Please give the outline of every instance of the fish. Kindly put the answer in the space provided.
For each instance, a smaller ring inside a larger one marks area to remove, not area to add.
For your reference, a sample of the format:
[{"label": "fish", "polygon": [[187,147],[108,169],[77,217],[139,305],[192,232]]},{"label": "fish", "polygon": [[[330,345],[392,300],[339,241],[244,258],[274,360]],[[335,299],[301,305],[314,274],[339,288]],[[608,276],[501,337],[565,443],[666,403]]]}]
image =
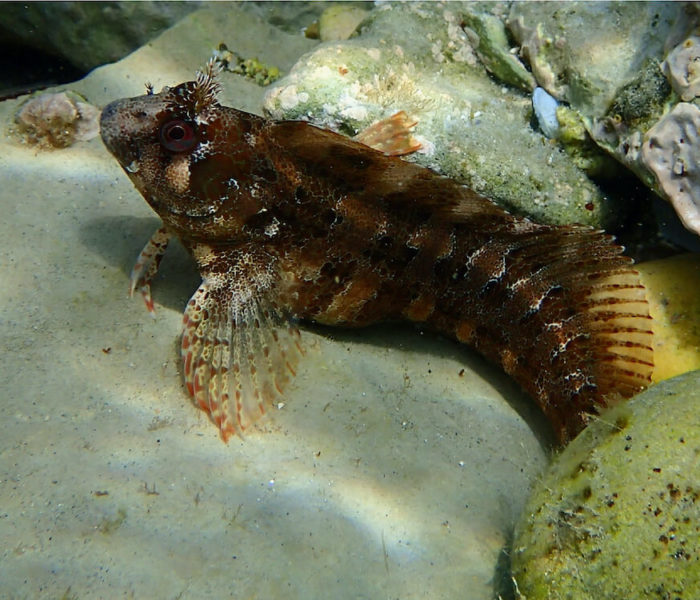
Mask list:
[{"label": "fish", "polygon": [[301,121],[269,119],[219,104],[220,84],[216,67],[211,62],[191,81],[140,96],[113,101],[101,111],[101,134],[104,144],[163,223],[144,248],[131,274],[131,293],[139,289],[150,312],[155,308],[149,287],[170,239],[177,238],[195,261],[203,281],[185,307],[181,343],[184,383],[190,397],[218,427],[223,441],[242,434],[281,398],[305,353],[298,325],[307,322],[352,329],[386,321],[410,321],[472,347],[511,376],[542,410],[559,444],[566,444],[606,407],[633,396],[649,385],[653,364],[651,319],[643,286],[631,260],[610,234],[582,225],[547,226],[510,213],[463,184],[402,158],[417,147],[410,136],[395,135],[415,123],[398,117],[396,128],[383,123],[356,139]]}]

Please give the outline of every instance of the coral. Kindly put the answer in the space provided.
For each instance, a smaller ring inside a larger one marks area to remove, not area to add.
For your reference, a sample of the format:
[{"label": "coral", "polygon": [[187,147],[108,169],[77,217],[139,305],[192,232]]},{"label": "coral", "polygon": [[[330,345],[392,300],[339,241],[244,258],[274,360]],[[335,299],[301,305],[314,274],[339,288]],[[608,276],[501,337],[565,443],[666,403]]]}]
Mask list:
[{"label": "coral", "polygon": [[647,132],[641,151],[643,164],[655,175],[660,192],[670,201],[686,228],[700,235],[700,170],[697,165],[700,160],[700,110],[693,104],[683,102],[676,105],[672,110]]},{"label": "coral", "polygon": [[61,92],[57,93],[44,93],[30,98],[21,108],[16,115],[15,119],[18,131],[28,144],[47,146],[58,148],[68,147],[77,141],[89,140],[98,134],[99,127],[98,123],[99,109],[87,103],[77,94],[70,92]]},{"label": "coral", "polygon": [[534,490],[516,530],[512,554],[512,568],[520,593],[529,600],[595,600],[603,598],[642,598],[688,600],[700,598],[700,570],[698,566],[698,548],[700,544],[700,483],[697,476],[697,457],[700,450],[700,371],[694,371],[662,383],[604,413],[575,439],[556,459]]},{"label": "coral", "polygon": [[680,96],[683,101],[688,102],[700,94],[700,37],[692,35],[670,52],[663,64],[663,69],[676,93]]}]

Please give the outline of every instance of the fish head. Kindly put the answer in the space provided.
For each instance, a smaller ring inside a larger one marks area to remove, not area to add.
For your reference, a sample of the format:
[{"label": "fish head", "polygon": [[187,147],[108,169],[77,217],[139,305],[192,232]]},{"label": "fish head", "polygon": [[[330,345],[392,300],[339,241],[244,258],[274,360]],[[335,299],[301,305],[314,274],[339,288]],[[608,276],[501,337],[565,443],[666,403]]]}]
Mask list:
[{"label": "fish head", "polygon": [[102,139],[135,186],[169,229],[185,239],[234,242],[247,235],[246,226],[256,215],[267,212],[266,199],[272,195],[261,192],[278,180],[278,174],[267,157],[265,149],[256,146],[258,130],[264,126],[264,118],[221,105],[215,100],[219,85],[211,71],[198,75],[197,80],[138,97],[115,100],[103,109],[100,121]]}]

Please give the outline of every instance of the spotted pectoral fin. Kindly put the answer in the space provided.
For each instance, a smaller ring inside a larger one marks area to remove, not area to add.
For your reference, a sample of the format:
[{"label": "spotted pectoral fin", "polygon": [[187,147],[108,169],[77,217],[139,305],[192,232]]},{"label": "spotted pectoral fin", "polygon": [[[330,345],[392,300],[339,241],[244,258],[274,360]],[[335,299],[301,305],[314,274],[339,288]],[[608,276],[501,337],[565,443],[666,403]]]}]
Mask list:
[{"label": "spotted pectoral fin", "polygon": [[163,225],[156,230],[142,250],[130,274],[130,282],[129,295],[132,296],[137,289],[141,292],[143,298],[147,309],[151,314],[155,314],[154,304],[152,299],[150,287],[150,282],[157,272],[161,261],[172,236]]},{"label": "spotted pectoral fin", "polygon": [[198,406],[207,413],[219,428],[223,440],[227,441],[234,434],[241,434],[266,412],[266,408],[279,399],[286,384],[295,372],[297,362],[302,352],[298,329],[292,324],[265,294],[251,289],[244,300],[237,296],[225,280],[210,276],[205,280],[188,303],[184,316],[181,352],[184,364],[184,380],[190,395]]}]

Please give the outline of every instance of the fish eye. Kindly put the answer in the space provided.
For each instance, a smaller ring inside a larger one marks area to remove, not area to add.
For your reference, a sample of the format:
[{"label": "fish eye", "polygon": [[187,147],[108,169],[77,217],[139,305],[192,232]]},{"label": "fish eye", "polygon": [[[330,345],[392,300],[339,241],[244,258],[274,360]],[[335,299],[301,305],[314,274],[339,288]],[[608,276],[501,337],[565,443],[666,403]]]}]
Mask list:
[{"label": "fish eye", "polygon": [[165,123],[160,130],[160,141],[163,147],[168,150],[174,152],[184,152],[189,150],[198,142],[193,125],[183,120],[177,119]]}]

